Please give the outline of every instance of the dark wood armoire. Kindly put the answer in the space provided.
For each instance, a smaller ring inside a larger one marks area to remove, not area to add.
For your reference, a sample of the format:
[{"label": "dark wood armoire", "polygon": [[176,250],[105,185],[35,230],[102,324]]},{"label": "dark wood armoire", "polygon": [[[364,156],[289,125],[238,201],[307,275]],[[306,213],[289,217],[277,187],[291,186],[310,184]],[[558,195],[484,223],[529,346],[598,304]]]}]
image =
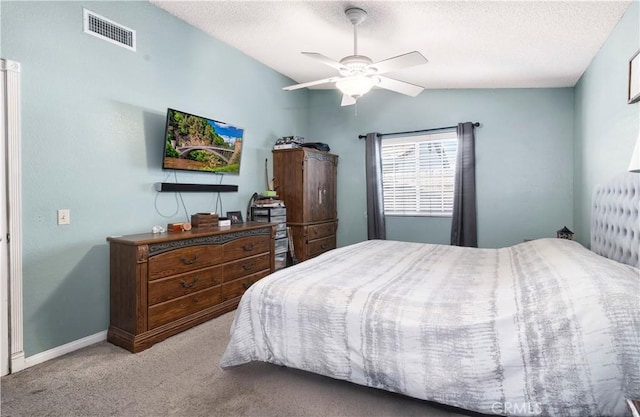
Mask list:
[{"label": "dark wood armoire", "polygon": [[300,261],[307,260],[336,247],[336,233],[338,225],[337,210],[337,174],[338,156],[310,148],[294,148],[294,149],[273,150],[274,182],[276,191],[287,207],[287,226],[291,228],[296,257]]}]

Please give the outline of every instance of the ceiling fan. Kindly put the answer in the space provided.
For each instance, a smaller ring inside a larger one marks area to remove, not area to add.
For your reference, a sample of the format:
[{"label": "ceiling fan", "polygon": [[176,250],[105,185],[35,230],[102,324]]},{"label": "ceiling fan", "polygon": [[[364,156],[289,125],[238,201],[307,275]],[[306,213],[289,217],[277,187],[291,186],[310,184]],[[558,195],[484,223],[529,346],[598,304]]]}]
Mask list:
[{"label": "ceiling fan", "polygon": [[344,11],[347,18],[352,24],[354,29],[354,54],[343,58],[339,62],[318,53],[308,52],[302,52],[303,55],[313,58],[329,66],[338,70],[340,75],[324,79],[284,87],[283,90],[289,91],[317,85],[332,83],[343,93],[341,106],[346,106],[355,104],[358,98],[367,93],[374,86],[415,97],[425,89],[420,86],[380,75],[390,72],[427,63],[427,59],[420,53],[415,51],[374,63],[368,56],[358,55],[357,42],[357,26],[363,22],[367,17],[366,11],[360,8],[349,8]]}]

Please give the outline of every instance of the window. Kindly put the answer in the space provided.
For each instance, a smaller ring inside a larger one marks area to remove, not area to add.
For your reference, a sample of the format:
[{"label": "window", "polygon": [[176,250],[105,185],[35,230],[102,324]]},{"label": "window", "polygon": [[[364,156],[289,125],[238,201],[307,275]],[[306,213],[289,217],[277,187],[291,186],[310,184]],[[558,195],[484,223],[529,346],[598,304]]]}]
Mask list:
[{"label": "window", "polygon": [[455,177],[455,169],[458,144],[456,131],[435,134],[385,139],[381,141],[384,206],[385,215],[408,216],[451,216],[453,209],[453,196]]}]

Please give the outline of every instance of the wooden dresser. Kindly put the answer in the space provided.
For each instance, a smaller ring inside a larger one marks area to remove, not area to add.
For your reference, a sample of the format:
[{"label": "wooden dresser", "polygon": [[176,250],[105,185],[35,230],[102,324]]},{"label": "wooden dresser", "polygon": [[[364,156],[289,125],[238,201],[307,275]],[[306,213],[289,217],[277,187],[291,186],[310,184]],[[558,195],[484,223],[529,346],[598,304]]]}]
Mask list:
[{"label": "wooden dresser", "polygon": [[108,238],[110,246],[110,323],[107,340],[134,353],[141,351],[166,338],[236,308],[243,293],[250,285],[274,271],[274,243],[276,224],[255,222],[201,231],[193,230],[179,233],[141,234]]},{"label": "wooden dresser", "polygon": [[287,208],[287,224],[291,229],[296,255],[299,261],[307,260],[336,247],[336,233],[338,225],[337,210],[337,174],[338,156],[310,148],[273,150],[274,184],[277,192]]}]

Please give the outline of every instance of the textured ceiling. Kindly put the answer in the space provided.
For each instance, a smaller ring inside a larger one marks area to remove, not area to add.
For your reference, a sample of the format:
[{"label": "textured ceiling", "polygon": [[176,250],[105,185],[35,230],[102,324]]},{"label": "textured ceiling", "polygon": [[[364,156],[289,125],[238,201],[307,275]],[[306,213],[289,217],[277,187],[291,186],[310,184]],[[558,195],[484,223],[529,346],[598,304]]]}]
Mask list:
[{"label": "textured ceiling", "polygon": [[429,60],[428,64],[391,73],[390,77],[420,85],[428,89],[443,88],[517,88],[574,86],[630,4],[630,0],[614,1],[342,1],[177,1],[150,0],[153,4],[300,83],[336,75],[336,70],[304,56],[299,52],[317,52],[337,60],[353,53],[353,30],[343,11],[349,7],[360,7],[367,11],[368,19],[358,27],[358,52],[371,58],[374,62],[412,51],[419,51]]}]

